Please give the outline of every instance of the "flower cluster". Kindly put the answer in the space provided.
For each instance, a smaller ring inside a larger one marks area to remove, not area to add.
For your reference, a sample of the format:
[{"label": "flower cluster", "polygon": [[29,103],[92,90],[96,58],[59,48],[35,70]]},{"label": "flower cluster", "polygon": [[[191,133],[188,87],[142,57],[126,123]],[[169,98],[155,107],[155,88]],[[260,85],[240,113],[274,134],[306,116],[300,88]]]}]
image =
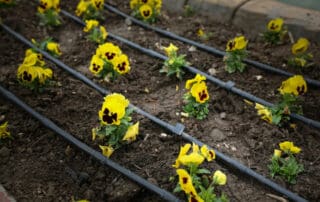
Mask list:
[{"label": "flower cluster", "polygon": [[210,97],[209,96],[206,84],[204,81],[207,79],[205,77],[199,74],[198,73],[195,77],[195,78],[187,80],[185,87],[186,89],[190,91],[184,95],[184,99],[186,103],[186,104],[183,109],[184,111],[185,112],[199,120],[205,119],[209,112],[208,107],[209,106],[208,101]]},{"label": "flower cluster", "polygon": [[23,85],[33,90],[40,91],[47,85],[49,84],[49,80],[52,79],[52,74],[53,74],[51,69],[47,67],[45,67],[45,63],[42,58],[42,55],[35,52],[31,49],[27,49],[25,53],[25,57],[23,63],[18,67],[17,74],[18,81]]},{"label": "flower cluster", "polygon": [[225,67],[226,71],[229,73],[233,73],[238,70],[238,71],[243,72],[245,68],[245,64],[242,61],[247,55],[246,47],[248,42],[243,35],[238,37],[236,37],[233,39],[228,41],[226,48],[226,54],[223,60],[224,60],[226,66]]},{"label": "flower cluster", "polygon": [[[55,57],[59,57],[62,54],[60,49],[60,45],[52,40],[52,38],[48,38],[43,41],[39,42],[38,42],[34,39],[31,40],[34,45],[38,48],[44,51],[49,52],[49,54]],[[36,51],[34,50],[33,50],[34,52]]]},{"label": "flower cluster", "polygon": [[295,58],[289,59],[288,64],[297,67],[307,67],[312,65],[312,63],[307,64],[312,60],[313,56],[311,53],[306,53],[306,52],[308,49],[310,44],[308,40],[305,38],[299,38],[297,42],[296,43],[292,45],[291,51]]},{"label": "flower cluster", "polygon": [[184,74],[183,67],[184,66],[189,64],[185,61],[185,55],[178,55],[177,53],[178,49],[179,48],[174,45],[170,43],[171,44],[167,47],[164,47],[164,50],[168,58],[164,63],[164,64],[161,70],[160,71],[161,73],[165,73],[168,75],[166,76],[176,75],[177,78],[182,79],[182,75]]},{"label": "flower cluster", "polygon": [[83,30],[85,32],[90,34],[86,37],[90,40],[99,44],[100,44],[104,43],[108,35],[108,34],[106,30],[103,26],[99,26],[99,22],[96,20],[86,20],[86,25]]},{"label": "flower cluster", "polygon": [[83,16],[81,17],[85,20],[92,19],[104,19],[102,13],[104,6],[104,0],[80,0],[78,4],[75,12],[78,17]]},{"label": "flower cluster", "polygon": [[302,109],[299,103],[299,97],[307,92],[307,85],[305,81],[301,75],[296,75],[282,82],[282,84],[278,90],[280,94],[280,101],[272,107],[266,107],[257,103],[255,107],[258,111],[258,115],[260,115],[262,119],[270,123],[275,124],[280,126],[290,120],[290,114],[293,113],[302,114]]},{"label": "flower cluster", "polygon": [[151,23],[155,22],[158,15],[160,15],[161,8],[162,4],[162,0],[131,0],[130,3],[130,7],[133,11],[133,16],[134,16],[147,22],[151,22]]},{"label": "flower cluster", "polygon": [[298,147],[294,146],[293,142],[286,141],[279,144],[280,150],[276,149],[275,148],[273,156],[271,160],[271,164],[268,166],[272,177],[276,175],[280,175],[280,176],[285,178],[289,183],[294,184],[296,183],[296,178],[299,173],[303,172],[304,168],[303,165],[298,163],[294,155],[300,153],[301,149]]},{"label": "flower cluster", "polygon": [[204,168],[198,168],[203,163],[205,159],[209,162],[215,159],[215,152],[204,145],[201,148],[193,142],[192,148],[192,152],[189,152],[192,144],[187,144],[181,147],[179,154],[173,166],[176,170],[179,180],[174,192],[184,191],[188,198],[188,201],[199,202],[224,201],[228,201],[227,197],[223,193],[221,197],[217,197],[214,191],[215,185],[225,185],[227,180],[226,175],[222,172],[218,170],[212,175],[210,171]]},{"label": "flower cluster", "polygon": [[283,29],[283,19],[281,18],[276,18],[271,20],[270,20],[267,26],[267,30],[263,35],[265,40],[270,43],[273,44],[278,44],[282,43],[284,37],[287,33],[287,31],[284,27]]},{"label": "flower cluster", "polygon": [[129,143],[136,140],[136,136],[138,135],[139,131],[139,122],[133,125],[130,121],[132,120],[130,116],[133,111],[133,108],[128,108],[129,102],[123,95],[116,93],[105,96],[102,107],[99,113],[100,126],[92,129],[92,140],[96,140],[98,136],[103,145],[98,146],[101,148],[103,155],[110,157],[114,150],[119,148],[122,144]]},{"label": "flower cluster", "polygon": [[0,0],[0,8],[4,8],[9,7],[13,5],[14,5],[14,1],[12,0]]},{"label": "flower cluster", "polygon": [[93,74],[106,80],[110,80],[109,79],[113,80],[117,78],[117,76],[128,73],[130,69],[130,67],[129,60],[127,55],[122,53],[119,47],[111,43],[104,43],[97,48],[96,51],[95,55],[92,57],[89,69]]},{"label": "flower cluster", "polygon": [[59,15],[60,9],[60,5],[59,7],[60,0],[40,0],[40,4],[38,7],[38,12],[37,14],[40,18],[40,24],[42,25],[57,26],[61,24],[61,20]]},{"label": "flower cluster", "polygon": [[6,122],[0,125],[0,143],[2,139],[11,138],[11,135],[9,131],[8,130],[8,122]]}]

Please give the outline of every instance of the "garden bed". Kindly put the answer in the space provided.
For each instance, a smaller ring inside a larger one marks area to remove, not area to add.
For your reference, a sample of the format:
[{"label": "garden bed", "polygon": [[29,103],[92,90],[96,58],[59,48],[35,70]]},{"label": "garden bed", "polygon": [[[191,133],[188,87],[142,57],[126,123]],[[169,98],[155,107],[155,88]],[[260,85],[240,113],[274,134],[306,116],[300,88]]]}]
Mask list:
[{"label": "garden bed", "polygon": [[[79,71],[110,91],[124,94],[133,104],[158,117],[173,124],[181,121],[186,127],[185,131],[211,146],[239,161],[257,172],[269,177],[267,166],[273,152],[280,142],[290,140],[302,148],[302,153],[297,156],[305,166],[305,172],[299,176],[297,185],[289,185],[277,177],[274,181],[311,201],[315,201],[320,198],[320,176],[318,172],[320,165],[318,154],[320,152],[319,131],[298,122],[297,129],[279,128],[262,121],[251,106],[246,105],[241,97],[234,95],[207,82],[211,96],[209,117],[202,121],[180,116],[185,80],[195,76],[187,72],[182,82],[159,73],[162,61],[147,56],[116,41],[111,41],[121,47],[122,51],[128,55],[131,61],[131,72],[112,83],[107,83],[93,77],[88,68],[90,60],[96,49],[96,45],[86,40],[81,26],[63,16],[63,25],[55,30],[38,26],[38,19],[35,13],[37,3],[21,0],[17,6],[2,12],[1,16],[4,23],[29,39],[41,40],[50,36],[60,43],[63,54],[60,59],[66,64]],[[9,129],[15,140],[0,145],[0,183],[19,201],[70,201],[72,196],[76,199],[86,198],[92,201],[162,201],[158,197],[138,186],[116,172],[104,167],[83,153],[67,144],[64,140],[42,126],[28,115],[1,98],[0,112],[9,123]],[[16,71],[24,56],[25,46],[1,30],[1,59],[0,78],[1,84],[21,98],[32,107],[52,120],[79,139],[99,150],[98,146],[91,141],[91,129],[98,124],[98,112],[104,99],[101,95],[49,62],[54,71],[54,76],[57,83],[42,93],[34,93],[20,86],[16,79]],[[154,33],[132,25],[114,14],[106,11],[106,19],[104,24],[109,32],[122,36],[143,46],[161,52],[159,45],[168,46],[171,41],[180,48],[179,52],[187,55],[187,60],[200,69],[206,72],[213,67],[217,72],[215,76],[225,81],[230,80],[234,81],[238,87],[271,102],[276,102],[276,90],[285,78],[250,67],[243,73],[228,74],[224,71],[222,59],[197,50],[191,52],[189,45],[168,39]],[[172,167],[180,147],[186,142],[177,137],[171,137],[168,132],[140,115],[134,114],[133,120],[140,120],[140,134],[137,141],[116,151],[111,159],[170,192],[176,184],[168,179],[176,173]],[[201,15],[185,16],[180,14],[164,12],[157,25],[180,35],[199,41],[196,34],[197,29],[203,26],[207,32],[213,32],[213,38],[203,43],[225,50],[226,41],[240,33],[246,34],[246,30],[238,30],[227,25],[221,25]],[[232,201],[274,201],[266,194],[276,194],[267,188],[260,186],[254,181],[214,162],[207,165],[213,170],[220,169],[228,174],[228,185],[219,189],[227,194]],[[249,57],[291,72],[300,73],[299,70],[284,65],[290,54],[290,43],[279,46],[267,46],[256,36],[249,36]],[[306,117],[320,121],[319,104],[320,90],[309,88],[304,98],[303,110]],[[304,75],[320,81],[319,60],[314,67],[303,71]],[[74,12],[77,2],[61,2],[64,10]],[[319,46],[312,43],[310,49],[315,59],[320,58]],[[126,3],[113,3],[126,13],[130,12]],[[259,74],[263,79],[256,80]],[[167,138],[160,133],[167,133]]]}]

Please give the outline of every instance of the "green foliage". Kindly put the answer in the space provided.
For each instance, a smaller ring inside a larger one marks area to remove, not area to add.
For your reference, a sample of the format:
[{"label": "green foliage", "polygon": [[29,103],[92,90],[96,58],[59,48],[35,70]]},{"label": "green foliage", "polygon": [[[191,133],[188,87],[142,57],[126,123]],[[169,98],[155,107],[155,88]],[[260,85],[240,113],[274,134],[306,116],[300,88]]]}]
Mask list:
[{"label": "green foliage", "polygon": [[300,54],[294,57],[295,58],[290,58],[288,61],[288,65],[294,67],[299,68],[306,67],[310,67],[314,65],[313,61],[312,63],[313,55],[310,53],[304,53]]},{"label": "green foliage", "polygon": [[243,72],[244,71],[246,66],[242,61],[247,55],[247,51],[244,49],[240,50],[236,50],[232,51],[226,53],[226,56],[224,57],[224,61],[226,65],[225,68],[228,73],[233,73],[237,71]]},{"label": "green foliage", "polygon": [[103,35],[99,27],[97,27],[93,28],[90,32],[90,33],[86,38],[89,40],[99,44],[103,44],[105,40],[103,37]]},{"label": "green foliage", "polygon": [[121,120],[120,125],[105,125],[98,127],[94,129],[96,133],[97,136],[103,139],[104,142],[108,145],[114,148],[114,149],[118,149],[124,142],[122,140],[126,132],[131,125],[132,125],[131,120],[131,115],[133,111],[133,109],[131,108],[127,108],[126,111],[125,115]]},{"label": "green foliage", "polygon": [[184,8],[184,14],[186,17],[190,17],[194,15],[195,15],[195,11],[193,7],[189,5],[185,5]]},{"label": "green foliage", "polygon": [[40,20],[40,25],[43,26],[57,26],[61,25],[61,19],[57,11],[53,9],[49,9],[43,13],[39,13],[38,11],[37,15],[39,16]]},{"label": "green foliage", "polygon": [[289,116],[291,113],[302,114],[302,106],[301,108],[299,97],[292,94],[284,93],[286,94],[282,95],[281,100],[276,104],[272,107],[269,108],[271,112],[272,116],[272,123],[280,126],[290,120],[290,116]]},{"label": "green foliage", "polygon": [[94,6],[95,5],[90,4],[90,6],[89,4],[87,8],[83,13],[82,18],[85,22],[85,20],[90,20],[94,19],[99,20],[105,20],[105,18],[101,10],[96,9]]},{"label": "green foliage", "polygon": [[271,163],[268,167],[270,171],[272,177],[274,177],[277,175],[279,175],[284,178],[287,182],[291,184],[295,184],[296,182],[297,175],[304,171],[304,166],[301,164],[299,164],[293,155],[294,154],[289,153],[287,157],[276,157],[274,156],[271,161]]},{"label": "green foliage", "polygon": [[167,73],[167,76],[171,76],[174,75],[179,79],[181,80],[184,73],[185,73],[183,70],[183,66],[187,65],[188,64],[185,60],[185,55],[177,55],[176,51],[175,53],[171,54],[165,62],[161,70],[160,69],[160,73]]},{"label": "green foliage", "polygon": [[184,112],[188,113],[190,116],[194,117],[199,120],[202,120],[207,117],[207,116],[209,112],[209,108],[208,110],[209,105],[208,102],[202,103],[198,103],[194,97],[189,93],[187,93],[184,95],[184,99],[187,103],[183,108]]},{"label": "green foliage", "polygon": [[283,30],[282,30],[278,32],[272,31],[267,31],[263,33],[263,37],[265,41],[271,44],[276,45],[281,44],[283,41],[284,36],[286,35],[287,31]]}]

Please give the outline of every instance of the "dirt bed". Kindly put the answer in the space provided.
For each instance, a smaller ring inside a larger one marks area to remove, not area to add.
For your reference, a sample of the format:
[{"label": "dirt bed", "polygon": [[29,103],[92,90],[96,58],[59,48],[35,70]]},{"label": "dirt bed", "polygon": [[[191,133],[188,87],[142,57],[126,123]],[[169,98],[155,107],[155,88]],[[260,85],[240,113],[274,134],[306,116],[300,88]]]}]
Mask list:
[{"label": "dirt bed", "polygon": [[[124,94],[131,103],[172,124],[182,122],[186,127],[185,131],[216,149],[269,178],[268,166],[273,151],[281,141],[290,140],[303,149],[298,156],[306,170],[299,176],[297,185],[289,185],[279,178],[273,179],[277,183],[311,201],[320,200],[320,150],[319,131],[297,121],[297,129],[280,128],[262,121],[251,106],[246,105],[241,98],[207,82],[210,95],[210,114],[204,121],[181,117],[185,81],[195,76],[187,72],[182,81],[166,77],[158,72],[162,66],[162,61],[152,58],[126,46],[119,41],[109,40],[121,47],[122,51],[129,56],[132,68],[129,74],[122,77],[112,83],[107,83],[94,77],[88,70],[90,60],[96,49],[96,45],[86,40],[81,26],[63,16],[63,25],[55,30],[38,26],[39,21],[35,13],[37,3],[21,0],[16,7],[0,11],[4,23],[29,39],[41,40],[50,36],[60,43],[63,54],[60,59],[66,64],[85,75],[108,90]],[[27,114],[1,97],[0,113],[3,120],[9,121],[9,128],[14,140],[0,144],[0,183],[19,201],[71,201],[72,197],[79,199],[87,198],[91,201],[162,201],[159,197],[142,188],[111,169],[103,166],[53,133]],[[14,93],[32,107],[56,123],[71,134],[98,150],[98,145],[91,141],[91,129],[98,124],[98,112],[104,97],[47,60],[48,65],[53,68],[56,85],[48,88],[42,93],[35,93],[19,85],[16,79],[17,66],[22,62],[27,47],[1,30],[0,41],[0,83]],[[161,52],[159,45],[166,46],[174,42],[190,63],[206,73],[211,67],[217,70],[216,77],[224,81],[233,80],[236,86],[270,102],[276,102],[276,90],[285,78],[281,76],[270,74],[249,66],[244,73],[229,74],[224,71],[222,59],[198,50],[190,51],[190,46],[161,36],[133,25],[128,25],[123,18],[106,11],[105,25],[108,31],[133,41],[145,47]],[[187,143],[178,137],[173,137],[166,131],[141,115],[133,114],[133,121],[140,121],[140,134],[135,142],[118,150],[112,155],[111,159],[147,179],[151,182],[169,191],[174,190],[175,184],[169,181],[169,177],[176,175],[172,166],[178,154],[180,146]],[[220,24],[200,13],[188,17],[180,14],[164,12],[156,25],[200,42],[196,34],[197,29],[203,26],[207,32],[213,32],[213,37],[205,43],[223,50],[227,41],[240,33],[246,34],[246,30],[238,30],[231,26]],[[227,193],[231,201],[275,201],[266,194],[276,194],[268,188],[261,186],[255,181],[228,168],[218,162],[207,164],[210,170],[220,169],[228,175],[228,184],[218,190]],[[291,72],[300,73],[299,70],[286,66],[286,60],[290,55],[290,43],[279,46],[268,46],[257,36],[249,36],[249,57]],[[304,116],[320,121],[319,89],[309,88],[303,103]],[[311,78],[320,80],[319,59],[314,67],[301,72]],[[74,13],[77,2],[61,1],[61,8]],[[311,43],[310,51],[315,59],[320,58],[319,44]],[[126,12],[130,13],[127,3],[117,3],[113,1],[113,5]],[[163,138],[160,133],[166,133],[169,137]],[[263,79],[256,80],[259,74]],[[184,198],[181,193],[177,197]]]}]

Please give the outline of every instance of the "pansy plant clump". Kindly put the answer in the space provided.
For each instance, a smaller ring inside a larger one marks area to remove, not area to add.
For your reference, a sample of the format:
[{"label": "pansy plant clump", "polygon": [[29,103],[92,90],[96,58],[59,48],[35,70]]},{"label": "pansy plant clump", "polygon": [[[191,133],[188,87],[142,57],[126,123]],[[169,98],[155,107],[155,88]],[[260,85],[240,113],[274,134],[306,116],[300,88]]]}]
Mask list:
[{"label": "pansy plant clump", "polygon": [[241,61],[246,58],[247,54],[246,47],[248,42],[243,35],[238,37],[236,37],[233,39],[228,41],[226,48],[226,54],[223,59],[225,63],[225,68],[228,73],[233,73],[237,71],[243,72],[245,70],[245,66],[247,66]]},{"label": "pansy plant clump", "polygon": [[[47,52],[54,57],[59,57],[62,53],[60,49],[60,45],[58,43],[54,42],[52,38],[48,38],[43,41],[39,42],[38,42],[34,39],[31,40],[34,45],[38,48],[42,50]],[[35,50],[32,51],[36,52]]]},{"label": "pansy plant clump", "polygon": [[103,26],[99,26],[99,22],[96,20],[86,20],[86,25],[83,30],[84,32],[88,33],[87,38],[89,40],[99,44],[103,44],[105,41],[108,35],[107,31],[106,30]]},{"label": "pansy plant clump", "polygon": [[61,19],[59,15],[60,9],[60,5],[59,7],[60,0],[40,0],[38,8],[37,16],[38,15],[40,19],[40,25],[58,26],[59,25],[61,24]]},{"label": "pansy plant clump", "polygon": [[215,152],[204,145],[200,148],[194,142],[192,146],[192,151],[188,151],[191,149],[191,144],[187,144],[181,147],[179,154],[173,166],[176,170],[179,179],[174,192],[179,192],[183,191],[186,195],[189,201],[194,202],[206,202],[219,201],[224,202],[229,200],[224,193],[219,197],[215,192],[216,186],[221,185],[225,185],[227,181],[226,175],[222,172],[218,170],[212,174],[208,169],[202,168],[200,166],[206,159],[209,163],[215,159]]},{"label": "pansy plant clump", "polygon": [[12,0],[0,0],[0,8],[6,8],[14,5],[16,3]]},{"label": "pansy plant clump", "polygon": [[169,76],[174,75],[179,79],[183,79],[182,78],[183,73],[184,75],[183,66],[188,65],[188,62],[186,62],[185,57],[185,55],[178,55],[177,50],[178,52],[178,47],[170,43],[171,44],[167,47],[164,47],[164,50],[168,58],[169,59],[165,60],[164,64],[161,70],[159,71],[162,73],[166,73],[168,77]]},{"label": "pansy plant clump", "polygon": [[287,33],[287,31],[283,26],[283,19],[281,18],[277,18],[270,20],[267,26],[267,31],[263,33],[264,38],[268,43],[275,44],[281,44],[283,41],[284,37]]},{"label": "pansy plant clump", "polygon": [[146,22],[154,23],[156,20],[157,16],[161,15],[160,14],[161,9],[162,5],[162,0],[131,0],[130,3],[130,7],[133,11],[132,15]]},{"label": "pansy plant clump", "polygon": [[314,56],[310,53],[307,53],[310,43],[306,38],[299,38],[297,42],[296,43],[292,45],[291,51],[294,56],[294,57],[288,60],[288,64],[295,67],[308,67],[313,65],[314,64],[310,63],[313,57]]},{"label": "pansy plant clump", "polygon": [[80,0],[78,4],[75,12],[78,17],[80,17],[81,16],[83,20],[98,19],[99,19],[103,20],[104,18],[102,11],[103,11],[104,5],[104,0]]},{"label": "pansy plant clump", "polygon": [[31,49],[27,49],[25,53],[25,57],[23,63],[18,67],[17,74],[17,78],[20,84],[24,85],[32,90],[39,91],[41,92],[44,88],[45,87],[49,85],[52,78],[53,74],[52,70],[50,68],[46,67],[46,65],[42,58],[42,55],[35,52]]},{"label": "pansy plant clump", "polygon": [[207,116],[209,112],[208,106],[209,107],[208,101],[210,97],[207,88],[205,81],[206,79],[205,77],[199,74],[198,73],[195,77],[195,78],[187,80],[185,87],[185,88],[190,91],[184,94],[184,100],[186,104],[183,108],[184,112],[185,112],[189,115],[196,118],[196,119],[201,120],[207,117]]},{"label": "pansy plant clump", "polygon": [[107,95],[104,99],[101,110],[99,112],[99,119],[100,125],[97,127],[92,129],[92,139],[96,140],[97,136],[102,145],[98,146],[101,148],[103,155],[110,157],[114,150],[118,149],[121,145],[135,141],[137,136],[139,132],[139,121],[135,124],[131,124],[131,116],[130,116],[134,109],[128,107],[130,102],[122,95],[117,93],[112,93],[114,94]]},{"label": "pansy plant clump", "polygon": [[112,81],[116,79],[119,75],[122,75],[128,73],[130,69],[130,65],[128,56],[127,55],[122,53],[119,47],[111,43],[104,43],[97,48],[96,53],[92,58],[91,61],[89,69],[95,76],[105,79],[107,81],[112,80]]},{"label": "pansy plant clump", "polygon": [[300,104],[301,103],[299,95],[300,97],[307,92],[307,85],[304,79],[301,75],[296,75],[282,82],[282,84],[278,90],[280,94],[280,100],[274,106],[270,107],[266,107],[260,104],[256,104],[256,108],[258,112],[262,119],[267,121],[267,122],[281,126],[286,123],[290,120],[290,113],[302,114],[302,108]]},{"label": "pansy plant clump", "polygon": [[287,141],[286,141],[279,144],[280,150],[279,149],[275,149],[271,160],[271,164],[268,165],[272,178],[278,175],[284,178],[287,182],[291,184],[295,184],[296,182],[297,175],[304,171],[304,166],[297,161],[295,157],[296,154],[300,153],[301,149],[293,144],[293,142]]}]

